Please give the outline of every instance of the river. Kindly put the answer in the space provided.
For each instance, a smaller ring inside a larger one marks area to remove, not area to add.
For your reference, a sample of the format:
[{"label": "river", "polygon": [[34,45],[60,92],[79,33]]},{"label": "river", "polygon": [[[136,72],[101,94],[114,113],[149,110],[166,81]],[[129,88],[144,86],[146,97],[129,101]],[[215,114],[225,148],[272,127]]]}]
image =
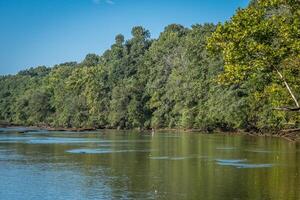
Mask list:
[{"label": "river", "polygon": [[182,199],[219,200],[300,200],[300,145],[276,138],[213,134],[186,133],[174,132],[141,133],[133,131],[102,131],[75,133],[71,132],[51,132],[40,130],[29,131],[24,128],[0,128],[0,200],[50,200],[135,199],[168,199],[173,200]]}]

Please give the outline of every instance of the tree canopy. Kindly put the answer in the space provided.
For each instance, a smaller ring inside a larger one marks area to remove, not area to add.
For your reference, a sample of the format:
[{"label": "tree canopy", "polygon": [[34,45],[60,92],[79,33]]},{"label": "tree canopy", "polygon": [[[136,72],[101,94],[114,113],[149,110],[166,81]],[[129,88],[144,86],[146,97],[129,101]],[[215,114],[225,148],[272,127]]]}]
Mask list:
[{"label": "tree canopy", "polygon": [[[275,110],[299,110],[299,100],[300,70],[299,66],[300,56],[300,1],[296,0],[266,0],[262,1],[252,1],[248,8],[237,11],[230,21],[218,26],[216,31],[209,40],[209,49],[215,52],[221,52],[224,60],[224,71],[219,77],[219,81],[224,84],[234,84],[239,87],[246,87],[250,93],[252,103],[256,104],[255,108],[261,112],[255,114],[255,117],[259,116],[261,122],[266,124],[275,123],[281,126],[285,123],[296,123],[299,119],[299,113],[280,113]],[[276,120],[270,123],[270,119]]]},{"label": "tree canopy", "polygon": [[122,33],[115,36],[115,43],[101,55],[88,54],[82,62],[69,62],[56,65],[50,68],[43,66],[20,71],[17,75],[0,76],[0,120],[23,125],[41,125],[58,127],[133,128],[192,128],[206,130],[220,129],[225,130],[241,129],[250,130],[277,130],[288,127],[296,128],[300,126],[299,106],[300,90],[300,4],[298,0],[257,0],[251,2],[247,8],[238,10],[230,20],[222,24],[196,24],[189,28],[176,24],[168,25],[157,39],[151,39],[149,31],[140,26],[132,27],[132,37],[126,40]]}]

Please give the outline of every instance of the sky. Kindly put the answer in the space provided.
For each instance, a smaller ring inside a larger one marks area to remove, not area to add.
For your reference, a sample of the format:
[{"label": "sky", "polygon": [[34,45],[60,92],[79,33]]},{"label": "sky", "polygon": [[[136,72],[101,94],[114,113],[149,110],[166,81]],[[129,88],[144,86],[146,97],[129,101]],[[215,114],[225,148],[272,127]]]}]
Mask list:
[{"label": "sky", "polygon": [[236,9],[246,7],[250,0],[150,0],[37,0],[0,0],[0,75],[14,74],[21,70],[31,67],[45,65],[50,67],[56,64],[71,61],[79,61],[83,60],[86,54],[91,53],[101,54],[113,44],[115,35],[121,33],[129,40],[131,29],[134,26],[140,25],[151,31],[151,38],[157,38],[166,26],[173,23],[181,24],[187,27],[197,23],[213,22],[214,23],[223,22],[230,19]]}]

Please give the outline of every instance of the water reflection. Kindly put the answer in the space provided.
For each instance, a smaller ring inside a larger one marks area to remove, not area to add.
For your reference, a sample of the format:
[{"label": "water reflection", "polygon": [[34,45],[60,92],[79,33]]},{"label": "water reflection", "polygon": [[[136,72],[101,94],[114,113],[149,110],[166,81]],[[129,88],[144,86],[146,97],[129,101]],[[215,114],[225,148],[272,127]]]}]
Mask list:
[{"label": "water reflection", "polygon": [[106,131],[86,133],[43,132],[23,132],[2,130],[0,134],[0,199],[201,199],[210,200],[243,199],[293,199],[300,199],[300,165],[299,144],[291,143],[279,139],[236,136],[189,134],[173,133],[156,133],[154,136],[131,132]]}]

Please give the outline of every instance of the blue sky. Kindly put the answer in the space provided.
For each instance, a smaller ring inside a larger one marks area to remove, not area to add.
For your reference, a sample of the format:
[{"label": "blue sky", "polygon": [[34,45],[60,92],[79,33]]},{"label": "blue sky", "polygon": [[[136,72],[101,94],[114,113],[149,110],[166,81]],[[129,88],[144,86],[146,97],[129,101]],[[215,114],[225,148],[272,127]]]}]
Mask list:
[{"label": "blue sky", "polygon": [[81,61],[87,53],[95,53],[100,54],[105,50],[110,47],[114,40],[115,35],[122,32],[128,40],[130,36],[131,27],[141,25],[150,30],[152,38],[156,38],[166,25],[173,23],[178,23],[187,26],[197,23],[212,22],[223,22],[231,17],[236,9],[247,5],[249,0],[173,0],[171,1],[161,0],[62,0],[0,0],[0,74],[14,74],[20,70],[30,67],[41,65],[51,66],[60,63],[70,61]]}]

